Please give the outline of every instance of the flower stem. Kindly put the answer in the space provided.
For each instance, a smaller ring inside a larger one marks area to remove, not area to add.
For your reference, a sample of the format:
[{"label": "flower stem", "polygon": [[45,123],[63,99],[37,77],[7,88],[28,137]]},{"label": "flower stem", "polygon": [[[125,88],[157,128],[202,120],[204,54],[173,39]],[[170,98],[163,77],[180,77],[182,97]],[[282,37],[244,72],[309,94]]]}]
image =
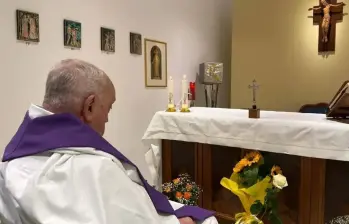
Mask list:
[{"label": "flower stem", "polygon": [[265,209],[261,217],[261,221],[265,215],[267,211],[267,207],[265,207]]}]

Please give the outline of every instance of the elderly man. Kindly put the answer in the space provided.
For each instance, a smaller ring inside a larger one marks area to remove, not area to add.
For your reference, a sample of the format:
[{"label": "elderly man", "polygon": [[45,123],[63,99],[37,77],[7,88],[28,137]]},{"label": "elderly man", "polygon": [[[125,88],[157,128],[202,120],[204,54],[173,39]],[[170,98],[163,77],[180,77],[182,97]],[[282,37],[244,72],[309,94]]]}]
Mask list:
[{"label": "elderly man", "polygon": [[19,129],[6,148],[2,160],[7,163],[3,174],[7,188],[16,203],[23,223],[39,223],[82,224],[86,223],[103,224],[158,224],[182,224],[201,223],[210,224],[217,223],[212,212],[193,206],[183,206],[177,203],[169,202],[166,197],[149,185],[136,166],[111,145],[102,137],[109,113],[115,100],[115,90],[113,84],[106,74],[95,66],[86,62],[78,60],[63,60],[48,75],[44,100],[42,106],[31,105]]}]

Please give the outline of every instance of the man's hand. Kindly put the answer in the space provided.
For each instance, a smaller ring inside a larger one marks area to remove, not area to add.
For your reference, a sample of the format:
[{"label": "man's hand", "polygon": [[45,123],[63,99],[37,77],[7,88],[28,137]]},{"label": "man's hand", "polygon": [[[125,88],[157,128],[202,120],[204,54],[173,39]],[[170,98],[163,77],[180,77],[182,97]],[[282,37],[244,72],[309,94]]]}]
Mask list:
[{"label": "man's hand", "polygon": [[180,224],[195,224],[195,222],[189,217],[183,217],[185,218],[180,218],[179,220]]}]

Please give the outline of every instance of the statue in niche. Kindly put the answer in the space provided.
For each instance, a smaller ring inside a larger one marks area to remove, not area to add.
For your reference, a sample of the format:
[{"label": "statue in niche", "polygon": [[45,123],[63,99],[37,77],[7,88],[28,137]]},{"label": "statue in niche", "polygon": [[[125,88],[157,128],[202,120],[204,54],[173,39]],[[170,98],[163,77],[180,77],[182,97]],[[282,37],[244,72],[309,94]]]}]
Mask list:
[{"label": "statue in niche", "polygon": [[162,78],[162,66],[161,55],[161,51],[159,47],[157,46],[153,46],[151,49],[151,79],[161,80]]}]

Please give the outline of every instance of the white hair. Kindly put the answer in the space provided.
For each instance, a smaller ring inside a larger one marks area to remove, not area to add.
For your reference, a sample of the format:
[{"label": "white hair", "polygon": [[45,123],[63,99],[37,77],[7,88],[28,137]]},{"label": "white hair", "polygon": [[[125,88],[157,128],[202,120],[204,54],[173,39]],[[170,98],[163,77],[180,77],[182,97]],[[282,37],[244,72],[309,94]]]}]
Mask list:
[{"label": "white hair", "polygon": [[92,94],[100,95],[104,87],[110,80],[104,71],[89,63],[81,60],[73,59],[68,59],[60,62],[49,72],[46,83],[46,87],[43,105],[55,110],[66,110],[67,112],[76,108],[82,105],[85,98]]}]

